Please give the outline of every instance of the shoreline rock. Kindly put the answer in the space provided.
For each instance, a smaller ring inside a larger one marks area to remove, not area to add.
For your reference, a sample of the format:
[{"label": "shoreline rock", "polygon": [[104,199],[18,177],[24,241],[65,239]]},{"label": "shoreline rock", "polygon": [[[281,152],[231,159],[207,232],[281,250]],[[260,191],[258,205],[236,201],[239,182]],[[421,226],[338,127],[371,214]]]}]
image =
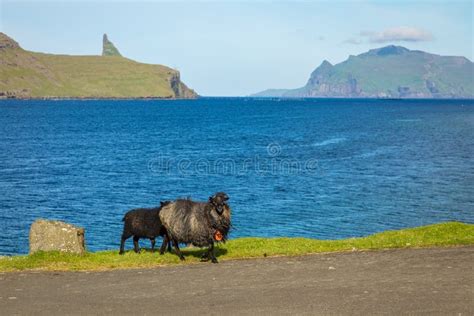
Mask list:
[{"label": "shoreline rock", "polygon": [[29,253],[32,254],[39,251],[56,251],[80,254],[84,254],[86,250],[85,247],[85,232],[84,228],[77,227],[71,224],[60,221],[38,219],[31,225],[29,237]]}]

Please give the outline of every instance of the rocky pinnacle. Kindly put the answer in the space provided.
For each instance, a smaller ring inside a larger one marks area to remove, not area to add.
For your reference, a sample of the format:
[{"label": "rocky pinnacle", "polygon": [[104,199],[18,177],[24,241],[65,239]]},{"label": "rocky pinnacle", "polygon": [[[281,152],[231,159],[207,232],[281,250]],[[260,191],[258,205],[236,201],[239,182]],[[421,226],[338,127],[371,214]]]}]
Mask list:
[{"label": "rocky pinnacle", "polygon": [[103,36],[103,47],[102,56],[121,56],[120,52],[118,50],[111,41],[110,42],[108,38],[106,33]]}]

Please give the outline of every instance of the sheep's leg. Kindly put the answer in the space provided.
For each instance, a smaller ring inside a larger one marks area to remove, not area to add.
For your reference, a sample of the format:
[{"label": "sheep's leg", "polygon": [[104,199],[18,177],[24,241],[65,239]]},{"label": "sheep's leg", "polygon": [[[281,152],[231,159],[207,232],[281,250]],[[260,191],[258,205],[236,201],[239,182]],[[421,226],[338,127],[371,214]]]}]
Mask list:
[{"label": "sheep's leg", "polygon": [[201,257],[200,261],[202,262],[206,262],[209,261],[210,257],[209,256],[209,250],[207,250]]},{"label": "sheep's leg", "polygon": [[212,263],[218,263],[218,261],[215,255],[214,243],[212,241],[208,251],[208,255],[210,258]]},{"label": "sheep's leg", "polygon": [[168,243],[167,241],[168,245],[168,252],[172,252],[172,243],[169,236],[168,237]]},{"label": "sheep's leg", "polygon": [[156,251],[154,250],[155,246],[155,242],[156,242],[155,238],[150,238],[151,244],[151,250],[152,252]]},{"label": "sheep's leg", "polygon": [[175,247],[176,254],[178,255],[181,261],[184,261],[185,259],[181,252],[179,248],[179,246],[178,242],[174,239],[172,239],[174,247]]},{"label": "sheep's leg", "polygon": [[137,253],[141,252],[140,251],[138,241],[139,241],[139,237],[135,236],[133,238],[134,247],[134,251]]},{"label": "sheep's leg", "polygon": [[201,257],[200,261],[202,262],[206,262],[210,260],[211,259],[210,252],[210,246],[203,254]]},{"label": "sheep's leg", "polygon": [[119,254],[124,254],[124,248],[125,242],[130,236],[131,235],[123,234],[122,233],[121,242]]},{"label": "sheep's leg", "polygon": [[164,234],[162,244],[160,248],[160,255],[163,255],[166,249],[167,244],[170,249],[170,242],[168,234]]}]

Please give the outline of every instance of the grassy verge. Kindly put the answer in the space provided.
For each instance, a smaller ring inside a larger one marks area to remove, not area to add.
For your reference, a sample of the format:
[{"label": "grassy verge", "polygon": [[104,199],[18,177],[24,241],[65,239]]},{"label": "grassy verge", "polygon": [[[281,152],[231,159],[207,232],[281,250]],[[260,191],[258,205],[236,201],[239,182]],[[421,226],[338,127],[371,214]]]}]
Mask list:
[{"label": "grassy verge", "polygon": [[[301,238],[243,238],[232,240],[223,245],[218,245],[217,252],[219,260],[266,257],[271,256],[292,256],[326,252],[385,249],[394,248],[409,248],[443,246],[474,245],[474,225],[455,222],[444,223],[394,231],[388,231],[361,238],[353,238],[342,240],[321,240]],[[82,256],[55,252],[39,253],[29,256],[21,256],[5,257],[0,259],[0,271],[41,270],[59,270],[64,271],[87,270],[101,270],[135,268],[146,268],[181,263],[176,255],[169,253],[162,255],[145,251],[138,255],[129,250],[124,256],[118,255],[118,250],[110,251],[90,252]],[[194,249],[183,249],[186,259],[185,263],[197,263],[204,250]]]}]

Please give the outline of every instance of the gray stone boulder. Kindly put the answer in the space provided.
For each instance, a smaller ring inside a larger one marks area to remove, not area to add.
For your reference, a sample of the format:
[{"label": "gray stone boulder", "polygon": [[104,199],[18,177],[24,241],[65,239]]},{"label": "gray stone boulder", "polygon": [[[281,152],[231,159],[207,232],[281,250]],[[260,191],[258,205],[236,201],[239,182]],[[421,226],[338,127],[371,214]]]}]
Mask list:
[{"label": "gray stone boulder", "polygon": [[38,251],[57,251],[81,254],[85,253],[85,232],[84,228],[80,228],[64,222],[40,219],[37,220],[31,225],[29,238],[30,254],[32,254]]}]

